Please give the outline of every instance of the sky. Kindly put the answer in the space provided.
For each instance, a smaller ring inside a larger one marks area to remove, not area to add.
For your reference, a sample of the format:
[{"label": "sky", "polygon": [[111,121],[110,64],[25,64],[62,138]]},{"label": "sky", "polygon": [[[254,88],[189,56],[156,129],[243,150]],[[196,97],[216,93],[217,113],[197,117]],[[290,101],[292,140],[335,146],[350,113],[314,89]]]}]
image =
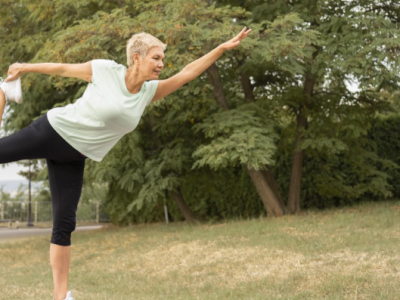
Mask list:
[{"label": "sky", "polygon": [[19,165],[16,163],[11,163],[9,164],[1,166],[0,164],[0,181],[9,180],[21,180],[25,179],[25,178],[17,174],[20,170],[27,170],[27,168]]}]

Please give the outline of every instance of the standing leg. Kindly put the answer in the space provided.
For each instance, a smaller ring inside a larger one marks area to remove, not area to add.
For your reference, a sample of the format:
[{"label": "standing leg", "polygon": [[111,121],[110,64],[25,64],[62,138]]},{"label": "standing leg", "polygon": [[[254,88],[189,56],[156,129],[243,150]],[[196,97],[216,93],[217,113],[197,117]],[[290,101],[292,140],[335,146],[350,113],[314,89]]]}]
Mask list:
[{"label": "standing leg", "polygon": [[[27,127],[9,136],[0,139],[0,164],[17,161],[23,159],[47,158],[47,164],[49,172],[49,177],[53,208],[53,232],[50,250],[50,259],[53,271],[54,283],[54,296],[56,300],[65,299],[67,292],[67,286],[70,255],[70,240],[71,234],[75,229],[75,215],[82,188],[85,158],[56,133],[49,123],[46,115],[44,115],[33,122]],[[0,89],[0,108],[4,95]]]},{"label": "standing leg", "polygon": [[50,244],[50,262],[52,269],[53,274],[54,294],[54,300],[64,300],[68,291],[68,275],[70,260],[70,246],[61,246],[54,244]]},{"label": "standing leg", "polygon": [[53,210],[53,230],[50,249],[50,261],[53,273],[54,291],[54,300],[64,300],[68,290],[68,275],[70,260],[71,233],[75,230],[76,220],[76,212],[82,188],[84,165],[85,161],[82,156],[82,160],[67,162],[63,162],[47,159],[47,164],[48,168]]}]

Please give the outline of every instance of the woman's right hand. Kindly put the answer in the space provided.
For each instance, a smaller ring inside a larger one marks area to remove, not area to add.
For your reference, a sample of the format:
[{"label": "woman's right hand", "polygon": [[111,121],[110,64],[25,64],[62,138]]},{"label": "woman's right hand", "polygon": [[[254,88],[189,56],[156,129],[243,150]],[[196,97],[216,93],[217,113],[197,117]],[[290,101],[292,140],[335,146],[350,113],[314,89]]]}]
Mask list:
[{"label": "woman's right hand", "polygon": [[9,68],[8,72],[8,76],[5,80],[5,82],[7,82],[15,80],[22,75],[22,66],[24,66],[20,63],[13,63]]},{"label": "woman's right hand", "polygon": [[247,35],[253,30],[251,29],[246,30],[247,28],[248,27],[244,27],[240,33],[236,36],[230,40],[218,46],[225,50],[223,51],[229,50],[239,45],[242,40],[247,37]]}]

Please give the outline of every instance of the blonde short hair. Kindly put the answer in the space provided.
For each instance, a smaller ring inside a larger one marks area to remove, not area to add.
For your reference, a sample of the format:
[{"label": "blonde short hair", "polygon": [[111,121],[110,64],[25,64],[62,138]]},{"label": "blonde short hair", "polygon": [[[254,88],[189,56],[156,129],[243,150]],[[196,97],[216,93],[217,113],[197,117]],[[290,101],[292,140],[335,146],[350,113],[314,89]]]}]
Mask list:
[{"label": "blonde short hair", "polygon": [[164,51],[166,49],[167,45],[163,43],[158,39],[150,34],[144,32],[140,32],[142,33],[135,34],[130,38],[127,44],[127,61],[128,67],[132,66],[134,63],[133,57],[134,53],[138,53],[143,59],[146,56],[150,48],[157,46],[161,47]]}]

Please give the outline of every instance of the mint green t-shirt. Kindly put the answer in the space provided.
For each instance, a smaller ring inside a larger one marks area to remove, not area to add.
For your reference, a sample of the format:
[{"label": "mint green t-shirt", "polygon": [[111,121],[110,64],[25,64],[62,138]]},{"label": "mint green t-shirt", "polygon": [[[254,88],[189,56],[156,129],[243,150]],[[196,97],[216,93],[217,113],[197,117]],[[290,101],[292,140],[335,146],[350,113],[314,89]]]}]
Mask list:
[{"label": "mint green t-shirt", "polygon": [[72,104],[62,107],[51,109],[47,114],[49,122],[56,132],[70,144],[74,148],[86,156],[96,161],[101,161],[104,157],[123,135],[134,130],[137,126],[145,108],[152,100],[156,92],[158,85],[158,80],[145,82],[140,91],[136,94],[131,94],[128,90],[125,84],[125,77],[127,68],[110,60],[92,60],[92,82],[88,86],[82,97]]}]

